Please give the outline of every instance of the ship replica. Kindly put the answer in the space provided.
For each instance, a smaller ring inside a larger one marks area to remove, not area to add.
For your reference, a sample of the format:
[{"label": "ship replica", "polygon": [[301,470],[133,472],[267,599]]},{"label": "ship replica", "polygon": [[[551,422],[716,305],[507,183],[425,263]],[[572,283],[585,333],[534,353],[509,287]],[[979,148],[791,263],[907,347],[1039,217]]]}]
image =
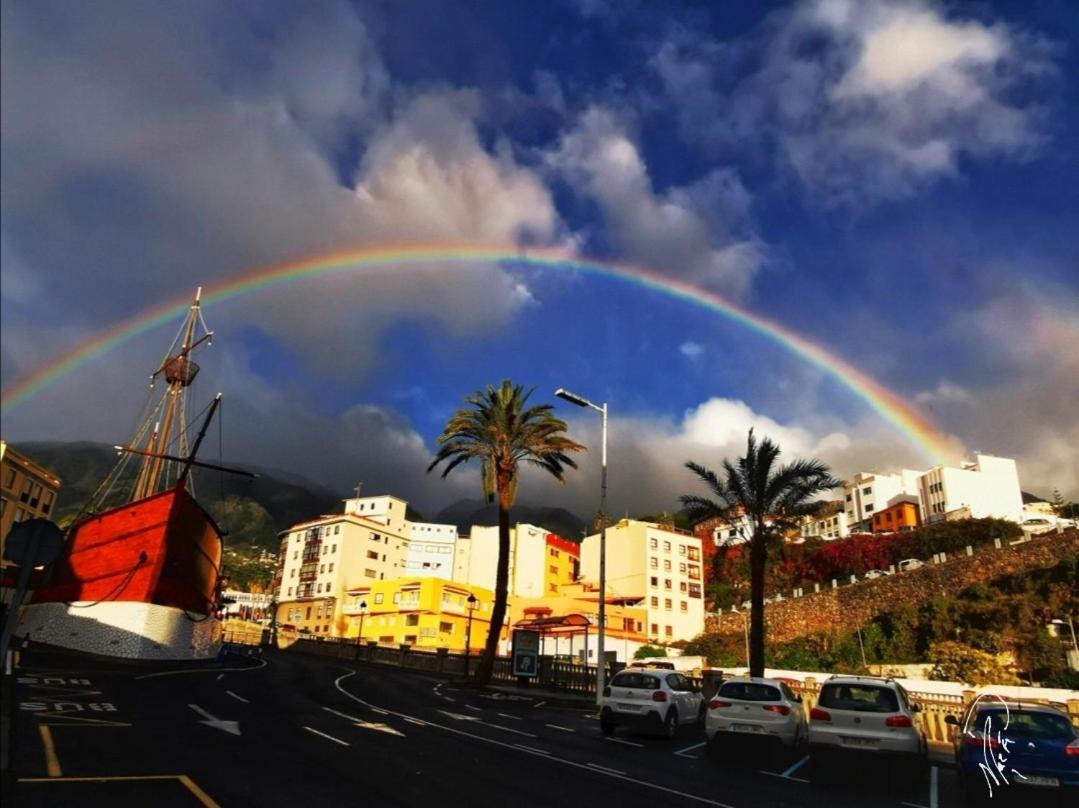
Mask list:
[{"label": "ship replica", "polygon": [[220,401],[220,393],[192,421],[202,420],[193,442],[190,438],[188,394],[200,368],[191,358],[193,351],[213,339],[200,313],[200,289],[177,336],[151,379],[151,389],[163,378],[166,392],[155,401],[153,395],[130,444],[116,447],[121,459],[69,528],[61,553],[44,585],[37,588],[21,615],[17,634],[41,643],[90,654],[144,660],[192,660],[213,657],[219,651],[221,630],[215,615],[218,605],[223,545],[222,531],[193,495],[192,467],[201,467],[254,476],[195,460],[197,453]]}]

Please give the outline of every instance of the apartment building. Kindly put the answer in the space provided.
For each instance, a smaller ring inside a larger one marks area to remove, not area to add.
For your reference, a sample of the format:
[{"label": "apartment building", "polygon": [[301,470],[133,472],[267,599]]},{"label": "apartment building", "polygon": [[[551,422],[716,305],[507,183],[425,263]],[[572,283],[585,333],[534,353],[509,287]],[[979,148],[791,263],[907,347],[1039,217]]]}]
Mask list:
[{"label": "apartment building", "polygon": [[408,577],[391,580],[377,580],[348,589],[345,595],[343,637],[397,647],[402,644],[421,649],[445,648],[451,651],[463,652],[469,640],[472,652],[479,652],[484,647],[489,629],[494,596],[492,591],[435,577]]},{"label": "apartment building", "polygon": [[54,505],[61,483],[59,477],[10,447],[5,441],[0,440],[0,551],[13,524],[33,518],[52,518]]},{"label": "apartment building", "polygon": [[844,503],[849,533],[869,533],[872,529],[873,514],[887,508],[892,499],[902,494],[919,496],[919,479],[923,472],[906,469],[889,474],[873,472],[856,474],[844,487]]},{"label": "apartment building", "polygon": [[919,498],[911,495],[903,494],[892,499],[886,508],[873,514],[872,521],[872,533],[892,533],[913,530],[921,525],[921,510]]},{"label": "apartment building", "polygon": [[[637,520],[625,519],[607,528],[606,579],[609,598],[639,602],[646,610],[645,634],[651,639],[660,642],[691,639],[704,630],[703,580],[701,539],[687,532]],[[581,574],[588,582],[599,582],[599,535],[586,537],[581,546]]]},{"label": "apartment building", "polygon": [[417,576],[432,576],[452,581],[454,569],[454,557],[458,536],[456,525],[408,522],[409,549],[405,564],[406,574]]},{"label": "apartment building", "polygon": [[[557,593],[559,586],[574,582],[579,572],[579,545],[552,534],[540,527],[519,523],[510,528],[508,595],[531,598]],[[498,526],[472,526],[469,537],[459,536],[455,555],[453,580],[493,590],[495,586],[498,556]]]},{"label": "apartment building", "polygon": [[800,534],[802,538],[817,538],[828,541],[844,538],[850,534],[846,509],[841,508],[833,513],[807,517],[800,528]]},{"label": "apartment building", "polygon": [[919,476],[917,493],[920,497],[923,521],[927,523],[958,518],[999,518],[1021,523],[1023,516],[1023,503],[1017,467],[1015,460],[978,453],[973,460],[962,463],[960,468],[937,466]]},{"label": "apartment building", "polygon": [[[398,504],[403,516],[404,502],[386,496],[389,514],[378,515],[368,507],[295,525],[281,535],[278,570],[274,584],[278,604],[276,618],[279,623],[293,625],[298,631],[340,637],[344,628],[342,604],[345,591],[371,581],[395,579],[405,574],[409,547],[407,525],[392,514]],[[369,505],[368,501],[348,500],[347,505],[355,503]]]}]

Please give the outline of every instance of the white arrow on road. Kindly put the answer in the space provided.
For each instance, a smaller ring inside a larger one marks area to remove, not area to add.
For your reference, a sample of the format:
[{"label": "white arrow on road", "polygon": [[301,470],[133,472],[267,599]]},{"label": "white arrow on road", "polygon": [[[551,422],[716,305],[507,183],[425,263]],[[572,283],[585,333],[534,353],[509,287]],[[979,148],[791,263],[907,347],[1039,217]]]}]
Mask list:
[{"label": "white arrow on road", "polygon": [[355,726],[366,729],[373,730],[401,737],[406,737],[405,734],[394,728],[382,723],[376,723],[361,721],[355,722]]},{"label": "white arrow on road", "polygon": [[220,729],[233,735],[240,736],[241,732],[237,721],[224,720],[216,718],[199,706],[194,704],[188,704],[190,708],[207,719],[199,722],[208,726]]}]

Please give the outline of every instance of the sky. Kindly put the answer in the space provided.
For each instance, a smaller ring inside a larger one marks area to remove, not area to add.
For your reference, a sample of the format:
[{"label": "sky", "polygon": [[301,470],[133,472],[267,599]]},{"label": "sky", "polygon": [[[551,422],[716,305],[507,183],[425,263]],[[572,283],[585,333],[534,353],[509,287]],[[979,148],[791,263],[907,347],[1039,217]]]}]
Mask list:
[{"label": "sky", "polygon": [[[0,113],[0,381],[6,393],[60,356],[156,307],[270,265],[386,245],[473,244],[547,249],[628,266],[707,291],[783,326],[869,376],[933,422],[958,457],[976,451],[1016,458],[1024,490],[1079,499],[1079,17],[1069,1],[1032,3],[817,0],[775,4],[558,0],[550,2],[207,2],[2,0]],[[591,448],[564,486],[527,471],[520,499],[590,514],[598,507],[600,418],[554,399],[559,386],[610,406],[610,504],[614,514],[674,510],[681,494],[700,493],[684,462],[714,467],[743,451],[750,426],[780,442],[784,459],[819,457],[839,476],[933,465],[911,440],[831,374],[730,318],[618,278],[506,261],[432,260],[320,275],[251,291],[203,307],[215,344],[201,354],[196,394],[224,393],[219,453],[229,461],[286,469],[344,493],[362,480],[365,492],[396,494],[426,513],[480,492],[479,471],[461,467],[444,480],[425,472],[444,422],[471,392],[509,377],[568,420],[570,435]],[[146,396],[146,382],[179,325],[178,320],[121,342],[3,411],[4,439],[126,441]]]}]

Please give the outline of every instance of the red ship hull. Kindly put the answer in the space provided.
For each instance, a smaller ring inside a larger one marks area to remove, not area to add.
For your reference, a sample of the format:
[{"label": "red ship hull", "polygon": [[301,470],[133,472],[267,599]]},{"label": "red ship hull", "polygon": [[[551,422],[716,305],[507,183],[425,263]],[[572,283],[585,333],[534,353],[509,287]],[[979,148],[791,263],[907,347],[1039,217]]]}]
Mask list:
[{"label": "red ship hull", "polygon": [[180,609],[200,615],[210,614],[214,610],[217,580],[222,554],[222,539],[219,529],[207,512],[182,488],[174,488],[90,517],[74,527],[47,584],[33,593],[32,604],[86,602],[139,602]]}]

